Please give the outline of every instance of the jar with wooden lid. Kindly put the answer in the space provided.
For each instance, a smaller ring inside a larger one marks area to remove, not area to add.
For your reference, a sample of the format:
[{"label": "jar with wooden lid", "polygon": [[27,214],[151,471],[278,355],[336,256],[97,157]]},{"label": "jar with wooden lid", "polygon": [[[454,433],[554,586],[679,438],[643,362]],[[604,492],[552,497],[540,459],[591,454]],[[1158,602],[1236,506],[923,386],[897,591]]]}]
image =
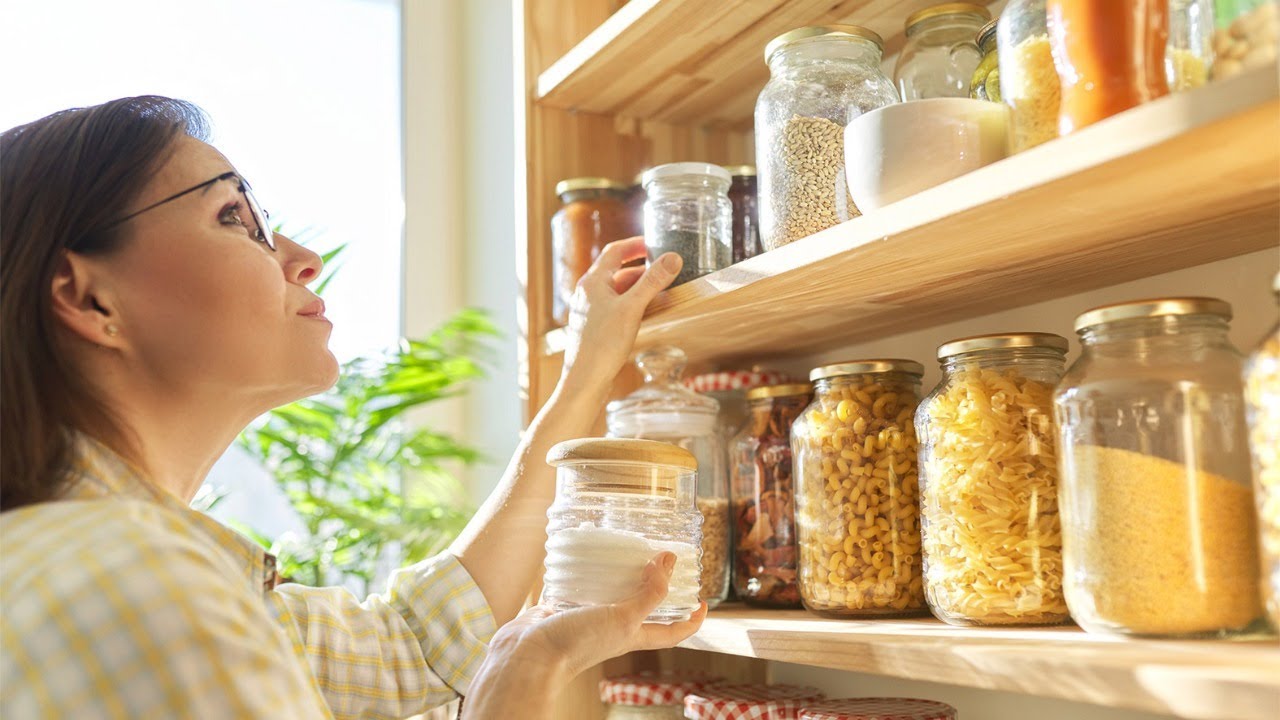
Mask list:
[{"label": "jar with wooden lid", "polygon": [[553,319],[562,325],[567,323],[571,300],[578,282],[591,266],[605,245],[631,236],[633,229],[628,214],[625,195],[625,186],[611,179],[596,177],[582,177],[565,180],[558,183],[555,190],[563,205],[552,218]]},{"label": "jar with wooden lid", "polygon": [[805,706],[800,713],[800,720],[954,720],[959,716],[955,707],[938,701],[910,698],[882,697],[863,697],[826,701]]},{"label": "jar with wooden lid", "polygon": [[1059,135],[1065,135],[1124,111],[1168,94],[1169,90],[1165,64],[1169,25],[1169,0],[1047,0],[1046,6],[1051,49],[1061,82],[1061,101],[1058,124]]},{"label": "jar with wooden lid", "polygon": [[[1280,321],[1249,357],[1246,365],[1245,388],[1247,419],[1249,424],[1262,562],[1262,584],[1267,612],[1273,626],[1280,630]],[[1273,291],[1280,305],[1280,273],[1273,280]]]},{"label": "jar with wooden lid", "polygon": [[1051,49],[1047,24],[1046,0],[1010,0],[997,23],[999,81],[1001,100],[1011,108],[1009,146],[1011,153],[1021,152],[1059,137],[1058,122],[1061,100],[1061,85]]},{"label": "jar with wooden lid", "polygon": [[1083,354],[1069,369],[1055,393],[1055,412],[1059,427],[1060,507],[1063,536],[1066,599],[1073,618],[1088,631],[1155,636],[1217,636],[1241,631],[1261,615],[1256,523],[1242,384],[1243,358],[1228,339],[1230,304],[1213,298],[1179,297],[1136,301],[1094,308],[1076,319]]},{"label": "jar with wooden lid", "polygon": [[747,393],[751,416],[747,426],[734,441],[730,461],[734,549],[733,582],[738,597],[748,604],[769,607],[801,607],[797,581],[798,559],[794,506],[795,494],[791,441],[791,426],[812,400],[812,387],[808,382],[755,388]]},{"label": "jar with wooden lid", "polygon": [[1057,433],[1053,417],[1053,390],[1063,375],[1068,342],[1060,336],[1043,333],[1011,333],[959,339],[943,344],[937,351],[944,375],[936,388],[922,401],[915,417],[920,451],[920,490],[926,600],[935,616],[954,625],[1057,624],[1069,618],[1063,591],[1062,535],[1058,507]]},{"label": "jar with wooden lid", "polygon": [[556,496],[548,515],[543,602],[559,609],[616,603],[637,592],[645,565],[662,551],[673,552],[677,559],[666,598],[646,620],[667,623],[687,620],[699,606],[701,516],[695,504],[697,462],[689,452],[671,444],[642,440],[593,438],[562,442],[550,450],[546,461],[557,469]]},{"label": "jar with wooden lid", "polygon": [[991,19],[991,13],[985,6],[966,2],[949,2],[921,9],[908,16],[905,22],[906,42],[894,68],[894,80],[903,101],[943,97],[969,97],[970,81],[982,58],[981,52],[974,42],[976,36]]},{"label": "jar with wooden lid", "polygon": [[731,177],[731,183],[728,194],[732,207],[732,262],[737,263],[764,252],[760,245],[758,210],[757,169],[752,165],[725,166]]},{"label": "jar with wooden lid", "polygon": [[809,376],[815,384],[814,400],[792,427],[792,440],[797,486],[797,526],[800,545],[799,588],[804,607],[819,614],[833,616],[873,616],[918,614],[925,609],[922,575],[918,500],[917,447],[914,420],[923,366],[907,359],[853,361],[817,368]]},{"label": "jar with wooden lid", "polygon": [[700,598],[713,608],[726,598],[730,582],[730,530],[727,455],[723,438],[718,425],[718,403],[714,400],[690,391],[684,387],[681,378],[687,362],[687,356],[678,348],[663,346],[640,353],[636,358],[636,364],[644,378],[642,386],[626,397],[609,403],[605,412],[609,437],[648,439],[673,444],[686,450],[696,458],[697,481],[695,506],[703,518],[701,531],[702,551]]},{"label": "jar with wooden lid", "polygon": [[994,102],[1001,102],[999,79],[997,31],[999,21],[993,20],[983,27],[976,36],[976,44],[982,57],[970,81],[969,97]]},{"label": "jar with wooden lid", "polygon": [[684,720],[684,697],[724,683],[721,678],[701,673],[687,672],[665,674],[639,673],[602,679],[599,686],[601,700],[606,706],[605,720]]},{"label": "jar with wooden lid", "polygon": [[755,112],[756,163],[759,169],[759,209],[761,246],[766,250],[772,250],[860,215],[849,194],[845,173],[844,128],[856,116],[899,101],[898,91],[881,69],[883,41],[879,35],[864,27],[852,25],[823,25],[796,29],[774,38],[764,50],[771,77],[758,97]]}]

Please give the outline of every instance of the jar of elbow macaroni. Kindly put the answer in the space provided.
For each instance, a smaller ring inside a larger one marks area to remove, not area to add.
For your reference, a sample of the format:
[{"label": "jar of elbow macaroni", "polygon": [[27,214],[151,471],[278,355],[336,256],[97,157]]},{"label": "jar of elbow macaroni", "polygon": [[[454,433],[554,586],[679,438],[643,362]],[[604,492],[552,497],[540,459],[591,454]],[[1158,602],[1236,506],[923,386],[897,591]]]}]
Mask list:
[{"label": "jar of elbow macaroni", "polygon": [[847,362],[815,369],[810,376],[815,383],[815,398],[793,427],[792,441],[796,480],[797,531],[800,544],[798,588],[805,607],[819,614],[837,616],[873,616],[915,614],[925,608],[921,571],[921,544],[918,507],[917,445],[913,421],[923,368],[918,362],[894,359]]},{"label": "jar of elbow macaroni", "polygon": [[1063,374],[1068,343],[1064,337],[1043,333],[1019,333],[971,337],[946,343],[937,350],[944,374],[938,386],[922,402],[915,418],[920,447],[921,498],[925,588],[930,609],[938,618],[955,625],[1055,624],[1069,618],[1063,591],[1062,539],[1057,496],[1058,480],[1056,428],[1053,417],[1053,390]]}]

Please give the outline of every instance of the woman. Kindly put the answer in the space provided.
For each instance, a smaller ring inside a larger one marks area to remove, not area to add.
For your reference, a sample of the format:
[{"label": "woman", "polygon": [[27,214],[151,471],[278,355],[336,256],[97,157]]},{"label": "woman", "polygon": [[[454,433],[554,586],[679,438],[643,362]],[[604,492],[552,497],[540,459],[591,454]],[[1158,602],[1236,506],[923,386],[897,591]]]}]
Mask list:
[{"label": "woman", "polygon": [[306,287],[322,270],[318,255],[269,230],[265,213],[227,159],[207,143],[204,116],[189,103],[143,96],[60,113],[0,134],[0,375],[0,527],[3,609],[0,625],[0,717],[402,718],[466,695],[464,718],[548,718],[556,691],[583,668],[630,650],[670,646],[697,630],[705,609],[688,622],[667,626],[641,623],[663,598],[675,558],[667,552],[651,561],[634,596],[616,605],[554,614],[539,606],[518,614],[541,565],[546,511],[554,495],[553,473],[542,460],[554,442],[590,434],[611,382],[628,358],[644,309],[680,270],[679,257],[664,257],[647,270],[622,268],[645,252],[638,238],[609,246],[579,286],[561,383],[527,433],[499,486],[448,552],[395,573],[386,592],[359,603],[344,590],[277,584],[273,561],[259,547],[186,507],[214,462],[251,419],[276,406],[328,388],[338,376],[322,302]]}]

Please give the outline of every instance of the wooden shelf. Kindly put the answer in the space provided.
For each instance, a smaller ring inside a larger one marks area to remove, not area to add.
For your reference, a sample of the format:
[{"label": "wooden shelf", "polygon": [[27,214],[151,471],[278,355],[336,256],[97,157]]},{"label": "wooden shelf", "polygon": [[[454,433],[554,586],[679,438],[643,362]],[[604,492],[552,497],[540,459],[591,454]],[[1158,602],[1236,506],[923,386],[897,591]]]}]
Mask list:
[{"label": "wooden shelf", "polygon": [[[1077,133],[1007,159],[867,215],[666,292],[649,309],[638,345],[675,344],[696,360],[726,360],[784,354],[806,354],[994,312],[1280,246],[1280,78],[1272,66],[1139,107]],[[543,352],[550,355],[563,350],[564,334],[556,330],[544,337]]]},{"label": "wooden shelf", "polygon": [[825,619],[800,611],[759,610],[727,605],[711,613],[700,631],[680,647],[784,662],[1046,696],[1101,705],[1129,708],[1207,720],[1273,720],[1280,705],[1280,644],[1273,636],[1231,641],[1179,641],[1118,638],[1088,634],[1074,626],[1046,628],[959,628],[931,619],[845,620]]},{"label": "wooden shelf", "polygon": [[[672,123],[709,126],[750,127],[755,101],[769,74],[763,58],[764,46],[777,35],[805,25],[846,22],[864,25],[881,34],[886,40],[886,57],[902,47],[904,19],[918,9],[938,3],[934,0],[655,0],[632,0],[538,76],[535,93],[539,105],[593,113],[613,114]],[[993,5],[999,0],[978,0]]]}]

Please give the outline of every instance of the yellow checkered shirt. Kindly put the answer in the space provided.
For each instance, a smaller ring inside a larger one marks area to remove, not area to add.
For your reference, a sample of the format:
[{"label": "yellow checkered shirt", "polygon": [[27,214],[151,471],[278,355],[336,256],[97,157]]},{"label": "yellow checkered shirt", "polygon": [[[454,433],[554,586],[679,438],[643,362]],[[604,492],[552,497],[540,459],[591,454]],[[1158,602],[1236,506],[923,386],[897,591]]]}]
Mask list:
[{"label": "yellow checkered shirt", "polygon": [[37,718],[404,718],[465,695],[496,627],[486,600],[458,560],[447,553],[395,572],[385,593],[360,602],[345,589],[276,585],[274,559],[253,542],[152,487],[108,449],[81,436],[72,484],[59,500],[0,513],[0,718],[18,720]]}]

